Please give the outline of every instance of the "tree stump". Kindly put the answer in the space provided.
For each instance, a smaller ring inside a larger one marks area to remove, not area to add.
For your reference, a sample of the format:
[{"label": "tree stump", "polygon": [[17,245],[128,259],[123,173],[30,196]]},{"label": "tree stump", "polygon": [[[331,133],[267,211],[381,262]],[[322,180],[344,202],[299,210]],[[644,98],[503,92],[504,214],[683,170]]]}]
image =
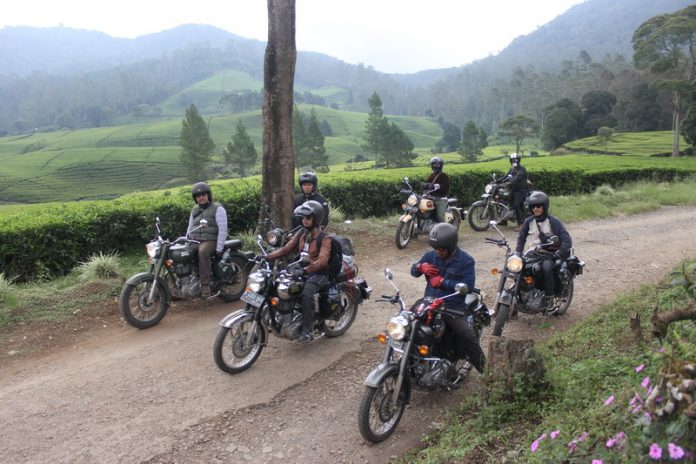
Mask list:
[{"label": "tree stump", "polygon": [[536,392],[546,392],[545,371],[542,357],[536,352],[533,340],[514,340],[503,337],[493,337],[489,344],[485,381],[487,388],[487,395],[488,399],[502,400],[507,401],[512,400],[521,393],[532,395]]}]

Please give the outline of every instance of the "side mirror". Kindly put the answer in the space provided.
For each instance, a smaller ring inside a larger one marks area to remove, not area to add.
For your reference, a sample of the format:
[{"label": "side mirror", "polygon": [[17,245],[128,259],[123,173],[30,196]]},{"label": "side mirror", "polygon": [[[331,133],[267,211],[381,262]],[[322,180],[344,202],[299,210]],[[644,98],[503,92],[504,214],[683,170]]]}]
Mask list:
[{"label": "side mirror", "polygon": [[309,254],[310,253],[302,251],[304,252],[301,252],[299,262],[303,264],[304,265],[310,263]]},{"label": "side mirror", "polygon": [[433,183],[432,189],[434,190],[438,190],[440,188],[440,184],[436,183],[434,185]]},{"label": "side mirror", "polygon": [[549,242],[550,242],[553,247],[560,245],[560,239],[559,237],[554,235],[549,238]]},{"label": "side mirror", "polygon": [[391,269],[389,268],[385,268],[384,273],[385,277],[389,280],[392,280],[393,278],[393,274]]},{"label": "side mirror", "polygon": [[205,228],[207,226],[208,222],[208,221],[204,219],[203,218],[200,222],[201,227]]},{"label": "side mirror", "polygon": [[461,295],[463,295],[469,293],[469,289],[467,284],[463,283],[459,283],[455,285],[455,291]]},{"label": "side mirror", "polygon": [[498,224],[497,221],[493,220],[490,220],[489,223],[490,226],[496,228]]},{"label": "side mirror", "polygon": [[409,178],[408,177],[404,177],[404,182],[409,182]]}]

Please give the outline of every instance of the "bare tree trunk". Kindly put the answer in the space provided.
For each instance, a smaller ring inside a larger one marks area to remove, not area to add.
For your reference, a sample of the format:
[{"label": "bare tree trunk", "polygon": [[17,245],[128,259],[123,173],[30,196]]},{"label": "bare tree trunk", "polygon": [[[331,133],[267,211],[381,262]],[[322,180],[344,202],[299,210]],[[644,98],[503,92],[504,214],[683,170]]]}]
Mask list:
[{"label": "bare tree trunk", "polygon": [[285,228],[290,227],[294,192],[294,156],[292,134],[293,93],[296,58],[295,27],[295,0],[267,0],[268,16],[268,42],[265,52],[264,65],[263,139],[261,213],[259,217],[265,216],[263,204],[271,207],[271,216],[275,223]]},{"label": "bare tree trunk", "polygon": [[673,127],[674,131],[673,136],[673,146],[672,157],[679,157],[680,127],[681,113],[682,103],[681,96],[678,91],[673,91],[673,104],[674,108],[673,115]]}]

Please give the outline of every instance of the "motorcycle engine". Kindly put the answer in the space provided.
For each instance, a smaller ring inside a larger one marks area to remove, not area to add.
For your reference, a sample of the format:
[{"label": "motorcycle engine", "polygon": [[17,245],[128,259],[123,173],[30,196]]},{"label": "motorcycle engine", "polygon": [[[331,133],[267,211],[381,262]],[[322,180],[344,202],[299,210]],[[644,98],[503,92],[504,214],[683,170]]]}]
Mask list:
[{"label": "motorcycle engine", "polygon": [[414,369],[417,379],[416,386],[421,389],[427,390],[431,390],[447,386],[452,373],[453,365],[448,359],[440,359],[433,362],[424,362],[416,366]]},{"label": "motorcycle engine", "polygon": [[302,319],[302,315],[298,312],[294,312],[289,314],[285,314],[281,316],[282,323],[280,332],[280,336],[286,338],[291,339],[295,339],[299,337],[301,331]]},{"label": "motorcycle engine", "polygon": [[544,291],[533,289],[522,294],[523,298],[522,304],[523,303],[525,307],[524,312],[531,313],[535,313],[543,311],[544,307]]},{"label": "motorcycle engine", "polygon": [[191,264],[187,263],[183,263],[185,264],[177,264],[174,266],[174,270],[175,274],[179,277],[184,277],[190,275],[192,272],[192,268]]},{"label": "motorcycle engine", "polygon": [[200,280],[198,276],[192,275],[194,276],[184,277],[178,279],[178,289],[179,297],[184,298],[191,298],[199,296],[201,292],[201,287]]},{"label": "motorcycle engine", "polygon": [[429,219],[425,219],[421,222],[421,226],[423,233],[428,234],[432,228],[433,228],[436,223],[433,219],[427,218]]}]

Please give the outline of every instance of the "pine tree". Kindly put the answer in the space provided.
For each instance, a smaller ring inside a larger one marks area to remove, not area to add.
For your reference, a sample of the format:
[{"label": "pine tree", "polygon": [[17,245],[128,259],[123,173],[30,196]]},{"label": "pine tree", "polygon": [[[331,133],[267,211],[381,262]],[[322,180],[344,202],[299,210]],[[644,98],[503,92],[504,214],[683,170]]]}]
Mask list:
[{"label": "pine tree", "polygon": [[326,154],[326,149],[324,144],[325,138],[321,131],[315,109],[313,107],[310,114],[309,122],[306,131],[306,141],[305,146],[306,150],[307,160],[303,165],[311,165],[313,168],[324,167],[328,166],[328,157]]},{"label": "pine tree", "polygon": [[213,152],[215,145],[209,134],[209,130],[208,126],[199,113],[194,104],[190,104],[192,105],[186,110],[185,117],[182,121],[182,128],[180,134],[180,144],[182,147],[182,151],[180,155],[180,160],[184,167],[188,180],[193,182],[206,180],[205,171],[207,164],[211,161]]},{"label": "pine tree", "polygon": [[247,130],[241,119],[239,119],[231,142],[228,142],[227,146],[223,151],[223,157],[226,164],[236,165],[242,178],[246,176],[249,169],[255,165],[258,159],[258,154],[254,144],[247,132]]}]

